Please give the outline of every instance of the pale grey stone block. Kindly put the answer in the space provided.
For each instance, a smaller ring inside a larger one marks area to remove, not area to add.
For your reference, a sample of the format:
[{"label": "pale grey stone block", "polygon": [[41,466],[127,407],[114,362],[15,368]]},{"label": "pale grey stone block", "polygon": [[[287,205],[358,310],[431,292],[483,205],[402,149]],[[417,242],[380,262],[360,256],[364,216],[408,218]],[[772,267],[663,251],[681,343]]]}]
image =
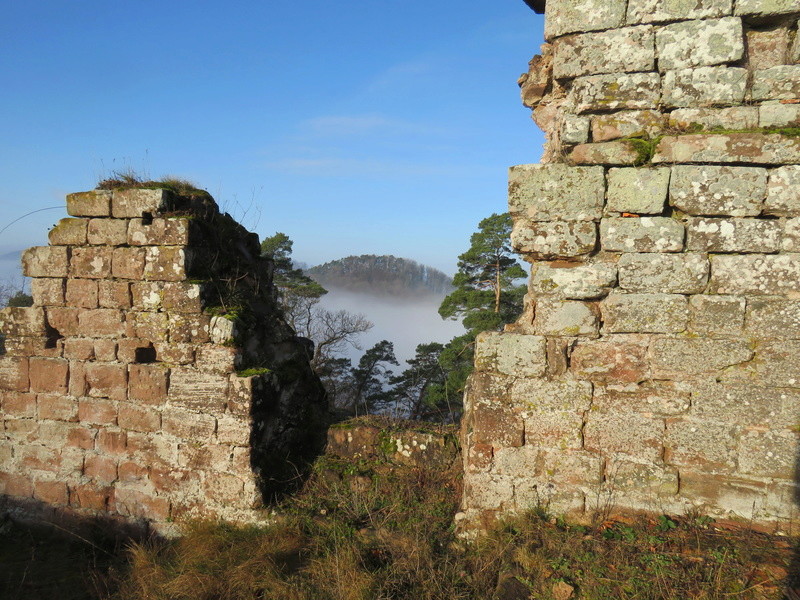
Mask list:
[{"label": "pale grey stone block", "polygon": [[661,79],[658,73],[633,73],[625,74],[594,75],[575,78],[567,98],[567,105],[576,113],[582,113],[590,111],[632,109],[654,109],[658,107],[661,91]]},{"label": "pale grey stone block", "polygon": [[557,267],[539,263],[535,263],[532,268],[531,275],[530,292],[537,294],[546,294],[565,299],[592,299],[605,296],[617,281],[617,268],[615,264],[607,263],[576,264],[572,266]]},{"label": "pale grey stone block", "polygon": [[540,335],[597,337],[599,328],[599,322],[598,315],[589,304],[578,301],[560,300],[547,297],[537,299],[535,317],[533,325],[535,332]]},{"label": "pale grey stone block", "polygon": [[722,17],[732,14],[732,0],[629,0],[626,20],[628,24],[665,22],[678,20]]},{"label": "pale grey stone block", "polygon": [[687,224],[687,249],[696,251],[719,252],[771,252],[780,250],[783,226],[778,220],[758,219],[693,218]]},{"label": "pale grey stone block", "polygon": [[800,252],[800,217],[785,219],[783,231],[783,236],[781,244],[781,250],[788,252]]},{"label": "pale grey stone block", "polygon": [[789,217],[800,216],[800,165],[791,165],[770,170],[766,196],[764,204],[764,214]]},{"label": "pale grey stone block", "polygon": [[685,296],[677,294],[628,294],[612,293],[600,304],[603,317],[603,331],[614,333],[679,333],[686,330],[688,318],[688,302]]},{"label": "pale grey stone block", "polygon": [[673,110],[669,116],[669,127],[691,131],[692,129],[708,130],[716,128],[731,129],[756,129],[759,125],[759,108],[754,106],[739,106],[718,109],[710,108],[686,108]]},{"label": "pale grey stone block", "polygon": [[800,12],[800,9],[797,4],[796,0],[737,0],[734,14],[739,15],[752,15],[767,16]]},{"label": "pale grey stone block", "polygon": [[739,17],[727,17],[719,19],[684,21],[665,26],[656,31],[656,44],[658,55],[658,64],[661,71],[722,64],[738,61],[744,55],[744,38],[741,20]]},{"label": "pale grey stone block", "polygon": [[663,212],[669,186],[671,170],[665,166],[660,168],[613,168],[608,171],[608,199],[607,210],[611,212],[626,212],[634,214],[653,214],[657,215]]},{"label": "pale grey stone block", "polygon": [[718,295],[694,295],[689,298],[690,312],[689,328],[691,332],[713,337],[741,335],[744,325],[744,321],[746,301],[743,297]]},{"label": "pale grey stone block", "polygon": [[775,127],[800,127],[800,104],[767,103],[762,105],[758,108],[759,114],[759,121],[758,126],[766,128]]},{"label": "pale grey stone block", "polygon": [[653,164],[670,163],[738,163],[768,165],[783,165],[800,163],[800,140],[795,136],[787,136],[776,133],[742,132],[738,133],[722,134],[708,133],[696,135],[665,136],[659,143],[652,160]]},{"label": "pale grey stone block", "polygon": [[688,376],[704,373],[713,373],[722,369],[751,360],[755,354],[748,341],[732,339],[672,338],[659,337],[654,339],[650,346],[649,353],[654,379],[683,379]]},{"label": "pale grey stone block", "polygon": [[[668,421],[665,444],[666,451],[665,456],[666,462],[681,467],[681,492],[695,499],[700,496],[698,491],[686,491],[684,481],[685,477],[683,467],[699,468],[706,472],[703,478],[707,481],[709,477],[708,471],[713,473],[734,471],[736,464],[736,428],[728,424],[715,423],[704,420],[686,419],[676,419]],[[719,495],[719,485],[715,485],[715,496]]]},{"label": "pale grey stone block", "polygon": [[754,216],[760,214],[767,189],[767,169],[755,167],[735,167],[704,165],[700,166],[680,165],[672,168],[672,172],[669,192],[671,205],[690,215],[709,216]]},{"label": "pale grey stone block", "polygon": [[797,423],[797,413],[791,414],[800,404],[800,393],[790,390],[765,387],[758,382],[726,385],[710,381],[696,382],[692,390],[692,405],[691,414],[699,418],[746,427],[773,427],[781,429],[788,429]]},{"label": "pale grey stone block", "polygon": [[757,70],[753,73],[752,90],[752,99],[756,101],[767,100],[788,100],[800,98],[800,65],[784,65],[761,70]]},{"label": "pale grey stone block", "polygon": [[602,250],[621,252],[680,252],[683,248],[685,234],[683,224],[675,219],[664,217],[619,218],[606,217],[600,223],[600,237]]},{"label": "pale grey stone block", "polygon": [[512,166],[509,172],[509,211],[515,215],[521,215],[533,221],[587,221],[599,219],[602,213],[605,191],[605,179],[604,170],[601,166],[576,167],[560,164],[531,165]]},{"label": "pale grey stone block", "polygon": [[714,293],[725,294],[782,295],[800,292],[800,254],[788,253],[777,255],[770,254],[724,255],[714,256],[712,260],[712,272],[709,284],[709,292]]},{"label": "pale grey stone block", "polygon": [[510,396],[514,407],[520,409],[523,413],[537,411],[570,411],[581,412],[589,409],[592,403],[592,384],[588,382],[568,379],[556,380],[551,381],[542,379],[519,379],[512,385]]},{"label": "pale grey stone block", "polygon": [[[565,34],[577,32],[595,31],[619,27],[624,23],[626,8],[626,0],[560,0],[547,7],[547,18],[545,22],[545,39],[549,40]],[[586,17],[591,14],[591,18]]]},{"label": "pale grey stone block", "polygon": [[755,360],[726,370],[720,377],[720,381],[724,383],[758,384],[771,387],[791,388],[796,389],[800,388],[800,340],[785,340],[771,341],[767,340],[757,345]]},{"label": "pale grey stone block", "polygon": [[654,70],[655,64],[654,34],[652,26],[640,26],[615,29],[596,33],[578,34],[564,37],[554,41],[553,76],[559,79],[595,74],[646,71]]},{"label": "pale grey stone block", "polygon": [[764,339],[800,339],[800,301],[784,299],[756,299],[748,300],[745,323],[746,332],[752,337]]},{"label": "pale grey stone block", "polygon": [[546,367],[546,345],[544,337],[501,332],[482,332],[476,340],[475,355],[475,366],[477,370],[490,371],[521,377],[539,377],[544,374]]},{"label": "pale grey stone block", "polygon": [[693,68],[667,71],[664,75],[662,101],[666,105],[672,107],[701,107],[705,106],[741,104],[744,99],[747,81],[747,70],[742,68],[723,66],[706,66]]},{"label": "pale grey stone block", "polygon": [[594,250],[597,242],[597,227],[595,223],[590,221],[579,221],[571,222],[563,221],[541,222],[517,220],[514,225],[511,235],[511,243],[516,251],[528,255],[528,259],[538,260],[542,259],[569,258],[586,255]]},{"label": "pale grey stone block", "polygon": [[586,117],[580,117],[572,115],[566,115],[562,126],[561,135],[561,142],[567,144],[579,144],[586,143],[589,138],[590,119]]},{"label": "pale grey stone block", "polygon": [[762,431],[751,430],[743,432],[739,441],[738,456],[739,473],[761,477],[769,477],[778,479],[791,480],[795,479],[795,459],[798,449],[797,435],[792,431]]},{"label": "pale grey stone block", "polygon": [[646,292],[688,294],[702,293],[708,280],[709,267],[707,255],[699,253],[671,254],[648,254],[626,253],[621,256],[618,264],[620,288],[627,292]]}]

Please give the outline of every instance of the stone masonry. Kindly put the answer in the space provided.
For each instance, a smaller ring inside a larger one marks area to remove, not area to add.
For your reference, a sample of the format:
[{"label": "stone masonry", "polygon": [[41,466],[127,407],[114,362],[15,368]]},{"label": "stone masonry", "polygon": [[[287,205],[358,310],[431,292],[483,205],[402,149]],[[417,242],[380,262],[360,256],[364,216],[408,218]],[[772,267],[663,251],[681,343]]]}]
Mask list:
[{"label": "stone masonry", "polygon": [[695,510],[718,517],[737,518],[784,529],[798,522],[800,429],[800,8],[799,0],[547,0],[544,46],[520,80],[523,100],[548,138],[542,163],[510,168],[509,208],[514,220],[512,244],[532,266],[525,313],[503,332],[482,333],[476,347],[476,370],[469,382],[462,430],[465,470],[462,522],[474,526],[501,514],[540,506],[552,511],[585,514],[598,510],[640,510],[678,514]]},{"label": "stone masonry", "polygon": [[261,258],[257,235],[248,233],[228,216],[220,214],[212,198],[199,190],[184,196],[164,189],[115,189],[72,194],[66,198],[69,215],[49,232],[50,246],[27,249],[23,256],[24,273],[32,279],[33,306],[0,311],[0,327],[5,336],[5,354],[0,357],[0,492],[9,506],[24,513],[35,508],[90,515],[110,515],[152,521],[158,529],[169,529],[168,522],[188,516],[252,520],[263,499],[296,473],[290,462],[298,465],[324,443],[322,388],[309,367],[306,347],[276,312],[269,261]]}]

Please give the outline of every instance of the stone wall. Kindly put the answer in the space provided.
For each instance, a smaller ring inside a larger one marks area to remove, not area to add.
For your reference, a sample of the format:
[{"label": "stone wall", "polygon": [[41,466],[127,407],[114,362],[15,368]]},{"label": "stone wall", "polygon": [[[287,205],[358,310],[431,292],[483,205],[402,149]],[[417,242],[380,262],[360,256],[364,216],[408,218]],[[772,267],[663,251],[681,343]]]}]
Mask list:
[{"label": "stone wall", "polygon": [[0,311],[0,327],[5,336],[5,354],[0,357],[0,398],[2,408],[0,438],[0,492],[8,505],[22,512],[38,509],[149,520],[164,530],[170,521],[196,516],[251,520],[264,499],[297,476],[297,467],[324,444],[324,393],[308,364],[308,347],[286,324],[275,307],[270,261],[261,258],[258,239],[219,211],[210,196],[198,190],[178,193],[163,189],[115,189],[68,195],[66,217],[49,232],[50,246],[27,249],[23,256],[24,273],[30,277],[34,306]]},{"label": "stone wall", "polygon": [[798,457],[800,429],[800,69],[799,1],[791,0],[704,0],[688,3],[663,0],[547,0],[544,46],[520,80],[524,102],[548,137],[542,164],[514,166],[509,175],[509,207],[514,220],[512,244],[533,267],[523,316],[504,332],[482,334],[476,347],[476,370],[469,384],[463,428],[465,487],[462,518],[473,524],[501,513],[545,505],[555,512],[631,509],[677,513],[692,510],[783,526],[798,519]]}]

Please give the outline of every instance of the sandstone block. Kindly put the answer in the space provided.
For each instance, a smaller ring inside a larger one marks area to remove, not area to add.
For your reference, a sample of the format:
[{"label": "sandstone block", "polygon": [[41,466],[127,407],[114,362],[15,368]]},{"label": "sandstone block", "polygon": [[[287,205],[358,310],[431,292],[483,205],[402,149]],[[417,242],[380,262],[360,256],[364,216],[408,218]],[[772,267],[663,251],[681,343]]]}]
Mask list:
[{"label": "sandstone block", "polygon": [[76,426],[67,433],[66,447],[77,448],[85,450],[93,450],[95,446],[95,439],[97,434],[96,430],[86,428],[83,426]]},{"label": "sandstone block", "polygon": [[758,477],[767,477],[791,480],[795,480],[795,459],[798,449],[798,437],[794,432],[782,431],[748,431],[743,433],[739,441],[738,454],[739,472]]},{"label": "sandstone block", "polygon": [[765,30],[751,30],[747,32],[747,67],[752,70],[760,70],[787,64],[790,41],[789,30],[783,26],[775,29]]},{"label": "sandstone block", "polygon": [[[203,488],[208,497],[221,504],[237,506],[241,506],[246,496],[244,493],[244,482],[236,476],[223,473],[216,473],[211,476],[205,476],[203,484]],[[246,503],[245,508],[251,508]]]},{"label": "sandstone block", "polygon": [[566,336],[578,336],[597,337],[599,326],[598,314],[591,304],[577,301],[565,301],[544,297],[537,300],[536,307],[536,315],[534,321],[534,330],[539,335]]},{"label": "sandstone block", "polygon": [[746,325],[745,330],[751,337],[766,339],[800,339],[800,300],[753,298],[748,301],[745,321]]},{"label": "sandstone block", "polygon": [[546,352],[544,337],[518,334],[495,332],[483,332],[476,338],[475,357],[475,366],[477,370],[490,371],[521,377],[538,377],[544,374],[546,366]]},{"label": "sandstone block", "polygon": [[524,420],[525,434],[525,443],[537,448],[550,448],[562,450],[574,449],[579,451],[582,447],[583,441],[581,433],[583,425],[583,416],[573,412],[535,412],[528,415]]},{"label": "sandstone block", "polygon": [[209,342],[210,316],[203,314],[173,313],[168,317],[169,329],[169,341],[177,343],[198,343],[203,344]]},{"label": "sandstone block", "polygon": [[68,249],[64,246],[43,246],[28,248],[22,255],[22,264],[23,274],[28,277],[66,277],[68,273]]},{"label": "sandstone block", "polygon": [[745,297],[713,295],[696,295],[689,298],[690,312],[690,331],[711,337],[731,335],[741,335],[744,326],[745,304]]},{"label": "sandstone block", "polygon": [[143,278],[145,265],[145,250],[142,248],[121,247],[114,248],[112,258],[112,274],[115,278],[139,280]]},{"label": "sandstone block", "polygon": [[713,474],[706,471],[694,471],[686,469],[681,469],[681,496],[692,498],[695,503],[709,509],[716,506],[715,513],[736,519],[747,520],[758,518],[763,512],[766,498],[767,486],[763,483],[750,478],[735,477],[730,474]]},{"label": "sandstone block", "polygon": [[491,446],[483,445],[476,445],[471,447],[473,451],[472,464],[479,467],[472,471],[482,470],[478,465],[484,461],[487,467],[491,465],[493,473],[500,475],[518,476],[522,475],[531,476],[538,472],[538,465],[540,452],[538,448],[528,445],[520,447],[509,447],[499,448],[493,453]]},{"label": "sandstone block", "polygon": [[558,78],[570,78],[585,75],[608,73],[647,71],[653,70],[655,65],[654,33],[652,26],[637,26],[610,30],[597,33],[577,34],[560,38],[554,42],[553,77]]},{"label": "sandstone block", "polygon": [[796,425],[798,419],[796,410],[800,405],[800,392],[783,388],[771,388],[749,383],[726,385],[712,382],[694,386],[692,393],[692,415],[698,419],[707,420],[750,428],[765,428],[789,430]]},{"label": "sandstone block", "polygon": [[520,415],[508,407],[500,405],[486,405],[473,413],[472,430],[472,443],[488,445],[494,448],[519,447],[523,445],[524,439],[524,424]]},{"label": "sandstone block", "polygon": [[800,251],[800,218],[796,217],[795,218],[785,219],[784,224],[783,235],[780,246],[781,250],[788,252],[796,252]]},{"label": "sandstone block", "polygon": [[782,65],[761,70],[757,70],[753,73],[752,100],[788,100],[800,98],[800,65]]},{"label": "sandstone block", "polygon": [[89,244],[94,245],[104,245],[117,246],[127,244],[127,234],[128,222],[125,220],[101,218],[96,218],[88,220],[87,239]]},{"label": "sandstone block", "polygon": [[782,230],[781,223],[775,220],[753,219],[746,219],[693,218],[687,223],[688,229],[687,250],[710,252],[770,252],[777,251],[781,248]]},{"label": "sandstone block", "polygon": [[29,445],[18,448],[15,453],[19,464],[26,470],[41,471],[48,473],[57,473],[61,464],[61,458],[57,450],[37,445]]},{"label": "sandstone block", "polygon": [[516,251],[528,255],[527,260],[534,260],[575,257],[585,255],[593,251],[597,241],[597,228],[595,223],[587,221],[570,222],[566,221],[541,222],[522,220],[516,220],[511,235],[512,245]]},{"label": "sandstone block", "polygon": [[688,319],[688,303],[685,296],[674,294],[624,294],[612,293],[601,303],[604,331],[615,333],[679,333],[685,331]]},{"label": "sandstone block", "polygon": [[726,108],[688,108],[676,109],[669,114],[669,127],[687,131],[693,131],[719,129],[754,129],[759,127],[759,107],[751,106],[735,106]]},{"label": "sandstone block", "polygon": [[99,294],[98,281],[93,279],[68,279],[66,282],[66,291],[65,300],[68,305],[73,307],[93,309],[98,308]]},{"label": "sandstone block", "polygon": [[140,338],[152,341],[167,341],[169,333],[169,314],[161,312],[132,312],[127,312],[126,323],[126,333],[128,337]]},{"label": "sandstone block", "polygon": [[117,404],[111,401],[98,399],[93,399],[89,400],[80,400],[78,406],[78,418],[80,422],[92,425],[97,425],[104,426],[117,424]]},{"label": "sandstone block", "polygon": [[[129,364],[128,369],[128,396],[130,400],[152,405],[160,405],[166,402],[169,376],[170,371],[160,364]],[[179,377],[176,381],[180,382]]]},{"label": "sandstone block", "polygon": [[40,337],[46,335],[45,324],[45,314],[43,309],[39,307],[6,307],[0,311],[0,329],[4,335],[11,337]]},{"label": "sandstone block", "polygon": [[786,127],[791,128],[800,127],[800,104],[786,104],[777,103],[773,104],[763,104],[757,108],[759,116],[758,127],[770,128],[777,127],[777,128]]},{"label": "sandstone block", "polygon": [[87,363],[85,367],[86,369],[86,379],[88,386],[88,396],[95,398],[109,398],[113,400],[123,400],[127,399],[127,370],[125,365],[118,364],[96,363]]},{"label": "sandstone block", "polygon": [[800,166],[792,165],[769,170],[769,180],[767,186],[766,199],[764,203],[764,214],[793,217],[800,216]]},{"label": "sandstone block", "polygon": [[227,375],[235,371],[239,368],[242,358],[240,349],[232,347],[224,347],[211,344],[203,344],[197,347],[196,356],[196,367],[202,371],[219,374]]},{"label": "sandstone block", "polygon": [[627,17],[626,22],[631,24],[636,23],[663,22],[684,19],[696,19],[721,17],[732,14],[732,0],[629,0],[627,11]]},{"label": "sandstone block", "polygon": [[122,482],[127,483],[131,483],[143,481],[147,479],[148,472],[148,468],[132,461],[123,461],[118,464],[118,479]]},{"label": "sandstone block", "polygon": [[176,367],[171,370],[168,398],[171,405],[204,412],[214,414],[223,412],[227,398],[229,382],[227,375],[220,373],[209,373],[186,367]]},{"label": "sandstone block", "polygon": [[798,12],[798,8],[794,0],[737,0],[735,10],[735,15],[749,15],[768,16]]},{"label": "sandstone block", "polygon": [[150,246],[146,248],[144,274],[145,279],[160,281],[180,281],[187,278],[190,267],[192,255],[190,250],[180,247]]},{"label": "sandstone block", "polygon": [[131,301],[130,284],[124,281],[106,280],[102,280],[98,282],[98,298],[99,306],[103,308],[114,308],[127,309],[132,307]]},{"label": "sandstone block", "polygon": [[29,363],[28,358],[18,357],[0,356],[0,390],[16,392],[25,392],[29,391]]},{"label": "sandstone block", "polygon": [[200,474],[193,470],[179,469],[172,466],[167,467],[157,467],[150,470],[150,479],[156,492],[162,494],[168,494],[179,493],[182,495],[198,495],[199,491]]},{"label": "sandstone block", "polygon": [[602,262],[584,264],[580,263],[548,264],[536,262],[532,268],[530,290],[538,295],[552,295],[566,299],[594,299],[607,295],[616,282],[617,278],[617,269],[615,264]]},{"label": "sandstone block", "polygon": [[88,391],[88,386],[86,382],[86,363],[78,360],[71,360],[70,362],[68,392],[70,396],[77,397],[82,397],[86,395]]},{"label": "sandstone block", "polygon": [[800,342],[793,340],[782,340],[774,342],[768,341],[761,342],[756,345],[756,359],[746,364],[739,365],[726,371],[721,379],[723,383],[736,383],[751,384],[755,382],[767,386],[794,388],[800,387],[800,364],[797,353],[800,349]]},{"label": "sandstone block", "polygon": [[517,82],[521,89],[520,92],[522,102],[524,106],[531,108],[536,108],[548,92],[552,81],[552,46],[544,43],[541,47],[542,54],[535,55],[529,62],[529,67],[528,72],[521,75]]},{"label": "sandstone block", "polygon": [[641,157],[635,145],[626,139],[607,142],[586,144],[581,144],[572,149],[568,156],[569,161],[573,164],[582,165],[634,165],[642,161]]},{"label": "sandstone block", "polygon": [[644,416],[636,414],[615,413],[601,414],[590,413],[584,429],[584,445],[587,450],[597,452],[623,454],[655,462],[660,460],[663,449],[665,428],[663,419]]},{"label": "sandstone block", "polygon": [[118,410],[118,423],[121,428],[128,430],[143,432],[158,432],[161,428],[161,414],[157,411],[147,407],[141,407],[125,403],[121,403]]},{"label": "sandstone block", "polygon": [[93,345],[93,353],[95,360],[103,362],[114,362],[116,359],[116,351],[117,347],[115,339],[95,339]]},{"label": "sandstone block", "polygon": [[181,282],[164,282],[163,286],[162,301],[164,309],[171,312],[182,313],[197,313],[203,310],[202,298],[203,292],[203,285],[194,283],[179,281]]},{"label": "sandstone block", "polygon": [[165,342],[154,342],[153,344],[158,360],[167,363],[182,365],[190,364],[194,362],[195,354],[195,349],[194,345],[188,344],[173,344]]},{"label": "sandstone block", "polygon": [[636,383],[647,379],[649,374],[649,365],[647,361],[647,340],[643,338],[632,338],[628,336],[610,336],[601,340],[581,342],[577,344],[571,354],[570,367],[576,377],[599,382],[607,381]]},{"label": "sandstone block", "polygon": [[31,357],[29,361],[29,368],[31,391],[46,393],[55,393],[66,394],[69,368],[69,361],[58,358],[51,358]]},{"label": "sandstone block", "polygon": [[93,454],[87,454],[84,461],[83,474],[90,479],[101,484],[112,484],[117,478],[117,462],[116,458]]},{"label": "sandstone block", "polygon": [[[618,27],[623,24],[625,18],[626,4],[620,0],[565,0],[548,7],[548,14],[545,23],[545,38],[549,40],[568,33],[590,31],[596,31]],[[586,18],[586,14],[592,14],[591,20]]]},{"label": "sandstone block", "polygon": [[250,445],[251,423],[249,417],[228,415],[218,417],[217,436],[218,443],[247,447]]},{"label": "sandstone block", "polygon": [[656,464],[640,462],[636,460],[626,460],[622,457],[615,457],[606,463],[605,480],[614,491],[632,495],[642,494],[649,500],[675,495],[679,490],[679,474],[677,469]]},{"label": "sandstone block", "polygon": [[669,168],[613,168],[608,171],[608,199],[607,210],[617,212],[627,212],[635,214],[659,214],[663,212],[670,180],[670,172]]},{"label": "sandstone block", "polygon": [[60,278],[35,278],[30,281],[31,291],[35,306],[63,306],[65,301],[65,280]]},{"label": "sandstone block", "polygon": [[593,412],[612,414],[636,413],[649,417],[656,415],[661,416],[672,416],[685,413],[691,408],[691,385],[684,382],[658,381],[650,381],[638,385],[634,384],[620,385],[611,381],[605,386],[595,386],[594,395],[591,408]]},{"label": "sandstone block", "polygon": [[164,432],[170,434],[188,441],[207,442],[214,434],[216,430],[216,419],[212,416],[204,414],[200,414],[177,408],[170,407],[165,409],[162,414],[162,427]]},{"label": "sandstone block", "polygon": [[127,450],[127,432],[118,430],[106,429],[100,429],[96,442],[96,447],[101,456],[105,454],[112,454],[117,455],[126,454]]},{"label": "sandstone block", "polygon": [[111,309],[99,309],[83,310],[78,314],[79,328],[82,334],[93,337],[117,337],[122,335],[125,329],[122,311]]},{"label": "sandstone block", "polygon": [[800,254],[771,255],[753,254],[751,255],[719,255],[713,257],[712,275],[709,284],[710,293],[725,294],[780,295],[800,292]]},{"label": "sandstone block", "polygon": [[28,418],[35,418],[36,414],[36,395],[32,393],[23,393],[12,391],[8,391],[4,389],[0,389],[0,408],[5,417]]},{"label": "sandstone block", "polygon": [[567,452],[557,451],[543,451],[541,454],[543,475],[549,482],[581,486],[594,487],[602,482],[603,465],[600,457],[592,453],[581,451],[571,451]]},{"label": "sandstone block", "polygon": [[741,19],[737,17],[726,17],[718,19],[684,21],[667,25],[658,29],[655,36],[658,58],[659,69],[663,71],[667,70],[716,65],[738,61],[744,55],[744,38]]},{"label": "sandstone block", "polygon": [[39,480],[34,482],[33,497],[38,500],[47,504],[63,506],[68,504],[68,493],[67,486],[64,482],[54,481],[45,481]]},{"label": "sandstone block", "polygon": [[702,293],[708,281],[709,271],[709,263],[707,255],[699,253],[671,254],[648,254],[626,253],[621,256],[618,264],[620,288],[627,292],[647,292],[681,294]]},{"label": "sandstone block", "polygon": [[513,167],[509,170],[509,209],[512,214],[523,216],[533,221],[589,221],[601,218],[604,200],[605,186],[604,171],[602,167],[572,167],[561,164],[549,164],[545,165],[521,165]]},{"label": "sandstone block", "polygon": [[133,307],[139,310],[148,311],[158,311],[162,309],[162,304],[164,293],[165,282],[158,281],[152,282],[148,281],[146,282],[134,282],[130,284]]},{"label": "sandstone block", "polygon": [[74,277],[98,279],[103,279],[107,278],[111,275],[112,249],[109,247],[98,246],[96,247],[86,247],[76,248],[72,250],[70,262],[70,275]]},{"label": "sandstone block", "polygon": [[747,79],[747,70],[743,68],[723,66],[705,66],[665,71],[663,79],[663,93],[660,101],[668,107],[699,107],[721,105],[734,105],[742,103],[745,95]]},{"label": "sandstone block", "polygon": [[233,343],[238,333],[238,329],[235,322],[222,316],[212,316],[208,328],[208,337],[212,343],[222,345],[229,345]]},{"label": "sandstone block", "polygon": [[705,373],[715,373],[730,366],[749,361],[753,358],[754,352],[747,341],[739,340],[684,338],[672,339],[664,338],[657,338],[650,344],[649,355],[654,379],[682,379],[689,376]]},{"label": "sandstone block", "polygon": [[90,485],[77,485],[70,488],[69,502],[72,507],[97,511],[106,511],[110,509],[109,501],[113,493],[113,489],[109,487],[98,487]]},{"label": "sandstone block", "polygon": [[170,515],[170,502],[166,499],[161,497],[157,497],[134,489],[130,489],[122,486],[116,486],[114,490],[114,504],[118,513],[125,516],[150,519],[157,521],[166,521]]},{"label": "sandstone block", "polygon": [[685,234],[683,224],[675,219],[664,217],[644,217],[640,218],[604,218],[600,225],[600,234],[601,246],[605,251],[626,252],[680,252],[683,248]]},{"label": "sandstone block", "polygon": [[588,118],[571,115],[565,115],[560,136],[562,143],[569,144],[579,144],[586,143],[589,138],[589,133],[590,121]]},{"label": "sandstone block", "polygon": [[200,471],[214,470],[215,471],[227,471],[231,469],[232,453],[232,447],[228,445],[214,444],[207,441],[202,444],[192,443],[179,445],[177,464],[184,468]]},{"label": "sandstone block", "polygon": [[104,190],[92,190],[92,191],[69,194],[66,197],[67,214],[82,217],[106,217],[111,215],[111,192]]},{"label": "sandstone block", "polygon": [[595,115],[591,117],[592,138],[594,142],[601,142],[626,137],[655,137],[666,127],[666,117],[659,111],[651,110],[623,111],[608,114]]},{"label": "sandstone block", "polygon": [[688,419],[669,419],[667,423],[665,462],[682,467],[690,467],[699,468],[709,472],[731,472],[735,469],[736,449],[736,431],[734,427],[724,424]]},{"label": "sandstone block", "polygon": [[689,135],[674,137],[669,136],[662,139],[658,145],[653,159],[654,163],[704,163],[708,162],[727,163],[746,163],[764,165],[780,165],[800,162],[800,141],[796,137],[777,134],[755,133],[734,133],[730,134],[711,134]]},{"label": "sandstone block", "polygon": [[592,385],[588,382],[569,379],[553,380],[527,378],[516,380],[511,387],[510,398],[514,407],[524,415],[535,412],[572,412],[576,413],[589,410],[592,402]]},{"label": "sandstone block", "polygon": [[80,309],[64,307],[53,307],[46,309],[45,315],[48,326],[54,329],[63,337],[79,335],[79,327],[78,316],[81,311]]},{"label": "sandstone block", "polygon": [[114,191],[111,205],[114,218],[141,218],[146,215],[153,216],[169,209],[171,198],[171,192],[163,189],[129,189]]},{"label": "sandstone block", "polygon": [[49,231],[48,235],[49,243],[55,246],[66,245],[82,245],[86,243],[87,239],[87,223],[85,219],[73,218],[62,218],[55,227]]},{"label": "sandstone block", "polygon": [[[633,110],[648,109],[654,109],[658,107],[661,94],[661,77],[656,73],[633,73],[619,75],[613,74],[594,75],[576,78],[568,95],[567,100],[568,105],[574,112],[579,114],[592,111],[605,111],[627,109]],[[742,98],[745,93],[742,88]]]},{"label": "sandstone block", "polygon": [[672,177],[670,187],[670,204],[682,211],[692,215],[715,216],[719,215],[741,217],[758,215],[761,211],[767,188],[767,169],[751,167],[735,167],[704,165],[698,166],[680,165],[672,168]]},{"label": "sandstone block", "polygon": [[127,234],[127,243],[132,246],[162,245],[171,246],[185,246],[191,244],[190,236],[192,220],[184,218],[153,218],[152,220],[132,219],[129,224]]}]

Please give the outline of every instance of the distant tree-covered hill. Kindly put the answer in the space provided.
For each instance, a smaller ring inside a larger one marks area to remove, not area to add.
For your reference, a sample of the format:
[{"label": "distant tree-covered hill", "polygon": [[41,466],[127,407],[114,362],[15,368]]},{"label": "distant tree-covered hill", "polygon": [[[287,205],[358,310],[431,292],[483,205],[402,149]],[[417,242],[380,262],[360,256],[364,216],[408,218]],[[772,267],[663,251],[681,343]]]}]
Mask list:
[{"label": "distant tree-covered hill", "polygon": [[385,296],[401,297],[444,296],[452,290],[452,279],[443,272],[412,260],[391,256],[362,255],[351,256],[303,270],[311,277],[324,286],[340,288],[356,292]]}]

